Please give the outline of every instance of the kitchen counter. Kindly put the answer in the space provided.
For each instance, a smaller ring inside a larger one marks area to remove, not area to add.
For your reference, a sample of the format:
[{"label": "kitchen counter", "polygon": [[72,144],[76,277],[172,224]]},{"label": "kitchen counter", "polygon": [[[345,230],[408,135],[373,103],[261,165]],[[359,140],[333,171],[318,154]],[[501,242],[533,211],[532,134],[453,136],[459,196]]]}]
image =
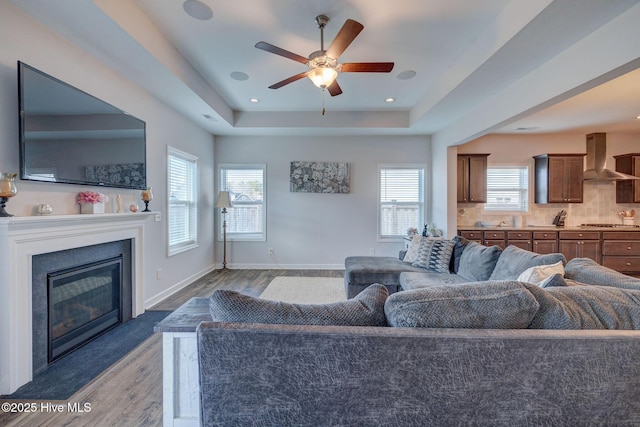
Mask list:
[{"label": "kitchen counter", "polygon": [[640,231],[640,227],[636,226],[618,226],[614,227],[572,226],[566,226],[560,227],[552,225],[534,225],[520,227],[510,226],[491,226],[487,227],[471,225],[473,226],[458,226],[458,231],[539,231],[615,231]]}]

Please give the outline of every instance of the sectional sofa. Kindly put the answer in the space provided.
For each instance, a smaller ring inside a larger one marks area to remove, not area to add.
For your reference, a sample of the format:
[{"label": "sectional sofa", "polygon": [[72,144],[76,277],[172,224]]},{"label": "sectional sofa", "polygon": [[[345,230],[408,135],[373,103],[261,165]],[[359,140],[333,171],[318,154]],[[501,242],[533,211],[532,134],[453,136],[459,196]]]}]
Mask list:
[{"label": "sectional sofa", "polygon": [[[640,425],[640,306],[640,281],[601,266],[588,259],[573,259],[557,274],[558,263],[540,264],[537,255],[510,248],[499,252],[492,270],[472,269],[472,274],[489,274],[489,280],[475,281],[466,278],[464,250],[485,250],[468,244],[456,255],[452,249],[448,266],[455,272],[437,273],[444,265],[398,272],[396,280],[403,290],[389,295],[388,284],[371,284],[347,301],[326,305],[298,305],[262,300],[230,291],[216,291],[209,300],[213,322],[202,322],[197,329],[202,425],[316,426],[321,425],[397,426],[452,425],[621,425]],[[503,277],[523,274],[529,270],[526,282]],[[448,285],[444,276],[463,275]],[[405,274],[427,274],[410,281]],[[416,287],[405,291],[409,283]]]}]

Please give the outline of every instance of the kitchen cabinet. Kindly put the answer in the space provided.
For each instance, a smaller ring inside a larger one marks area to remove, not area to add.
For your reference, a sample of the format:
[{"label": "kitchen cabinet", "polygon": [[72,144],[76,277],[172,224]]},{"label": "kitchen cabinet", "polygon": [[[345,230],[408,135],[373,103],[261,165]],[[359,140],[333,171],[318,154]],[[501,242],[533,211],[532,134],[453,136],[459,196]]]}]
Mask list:
[{"label": "kitchen cabinet", "polygon": [[535,203],[543,204],[552,203],[583,203],[583,181],[584,159],[585,154],[544,154],[535,157]]},{"label": "kitchen cabinet", "polygon": [[601,251],[600,232],[594,231],[561,231],[559,234],[559,250],[565,257],[567,261],[568,261],[574,258],[589,258],[601,264]]},{"label": "kitchen cabinet", "polygon": [[541,254],[558,253],[558,233],[549,231],[539,231],[537,232],[533,232],[533,252]]},{"label": "kitchen cabinet", "polygon": [[[629,180],[627,181],[616,181],[616,203],[640,203],[640,180]],[[626,174],[640,177],[640,153],[631,153],[629,154],[614,156],[616,162],[616,166],[615,170]]]},{"label": "kitchen cabinet", "polygon": [[474,241],[478,243],[483,243],[483,235],[482,231],[461,231],[460,230],[459,235],[470,241]]},{"label": "kitchen cabinet", "polygon": [[457,158],[457,201],[467,203],[485,203],[487,198],[486,194],[487,178],[487,158],[490,154],[459,154]]},{"label": "kitchen cabinet", "polygon": [[507,247],[506,240],[506,235],[504,231],[484,231],[484,246],[498,246],[503,249]]},{"label": "kitchen cabinet", "polygon": [[640,274],[640,231],[631,231],[623,233],[615,232],[604,232],[602,237],[603,241],[603,265],[607,267],[626,274]]},{"label": "kitchen cabinet", "polygon": [[508,231],[507,233],[508,245],[512,245],[532,252],[532,241],[531,243],[532,234],[531,232],[519,231]]}]

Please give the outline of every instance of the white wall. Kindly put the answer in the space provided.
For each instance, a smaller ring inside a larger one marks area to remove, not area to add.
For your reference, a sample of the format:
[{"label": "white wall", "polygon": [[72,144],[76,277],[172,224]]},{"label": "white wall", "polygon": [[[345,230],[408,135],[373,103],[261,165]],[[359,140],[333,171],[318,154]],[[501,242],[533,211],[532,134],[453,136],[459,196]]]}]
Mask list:
[{"label": "white wall", "polygon": [[[149,207],[161,213],[161,221],[148,220],[145,246],[149,249],[145,255],[145,298],[148,306],[180,285],[210,270],[214,259],[212,198],[213,190],[213,136],[163,104],[139,87],[96,60],[89,54],[31,18],[9,3],[0,1],[0,133],[0,171],[19,173],[17,60],[22,61],[44,72],[60,79],[124,110],[145,121],[147,128],[147,183],[153,187],[154,198]],[[200,187],[199,248],[170,258],[166,257],[166,148],[168,144],[199,157],[201,180]],[[77,193],[92,187],[61,184],[17,181],[18,195],[9,201],[6,210],[17,216],[34,215],[37,204],[48,203],[53,206],[54,214],[74,214],[80,212],[75,200]],[[139,202],[139,191],[92,188],[108,194],[113,202],[120,193],[125,206]],[[162,269],[161,279],[157,279],[157,269]],[[113,209],[113,205],[108,205],[107,210]]]},{"label": "white wall", "polygon": [[[529,164],[533,176],[533,156],[548,153],[586,153],[586,134],[543,134],[521,135],[490,134],[458,147],[458,153],[492,153],[488,158],[488,165]],[[621,218],[616,214],[622,210],[638,209],[634,204],[616,204],[615,199],[615,184],[611,182],[590,183],[585,181],[584,188],[583,203],[549,204],[534,204],[533,195],[530,199],[530,213],[523,215],[525,224],[550,224],[558,211],[563,208],[568,211],[566,225],[575,226],[584,223],[621,223]],[[640,135],[624,134],[607,134],[607,156],[606,167],[615,170],[615,155],[640,152]],[[459,226],[472,225],[479,220],[506,220],[508,224],[512,215],[488,214],[483,211],[482,205],[458,203],[458,215],[457,219]],[[531,175],[530,182],[532,196],[534,180]],[[460,215],[462,208],[466,209],[464,215]]]},{"label": "white wall", "polygon": [[[377,241],[377,176],[379,163],[426,163],[429,168],[430,144],[428,137],[367,137],[343,136],[321,137],[221,137],[216,137],[215,159],[217,164],[228,163],[261,163],[267,165],[267,242],[228,242],[227,260],[232,268],[336,268],[344,268],[344,258],[353,255],[369,255],[371,248],[377,255],[396,256],[403,243],[382,243]],[[289,191],[290,161],[338,161],[351,163],[351,193],[343,194],[294,193]],[[267,248],[274,248],[274,260],[269,256]],[[416,224],[420,229],[424,224]]]}]

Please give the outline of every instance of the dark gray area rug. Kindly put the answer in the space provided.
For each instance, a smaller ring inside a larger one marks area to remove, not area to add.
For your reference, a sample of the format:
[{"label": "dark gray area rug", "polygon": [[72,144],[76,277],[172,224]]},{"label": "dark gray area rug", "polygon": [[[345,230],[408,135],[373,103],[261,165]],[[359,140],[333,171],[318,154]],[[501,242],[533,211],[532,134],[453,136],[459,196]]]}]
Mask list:
[{"label": "dark gray area rug", "polygon": [[141,315],[104,333],[78,349],[49,365],[46,370],[36,375],[31,382],[24,385],[10,395],[1,396],[3,399],[66,400],[149,337],[153,334],[154,325],[169,315],[171,311],[148,311]]}]

